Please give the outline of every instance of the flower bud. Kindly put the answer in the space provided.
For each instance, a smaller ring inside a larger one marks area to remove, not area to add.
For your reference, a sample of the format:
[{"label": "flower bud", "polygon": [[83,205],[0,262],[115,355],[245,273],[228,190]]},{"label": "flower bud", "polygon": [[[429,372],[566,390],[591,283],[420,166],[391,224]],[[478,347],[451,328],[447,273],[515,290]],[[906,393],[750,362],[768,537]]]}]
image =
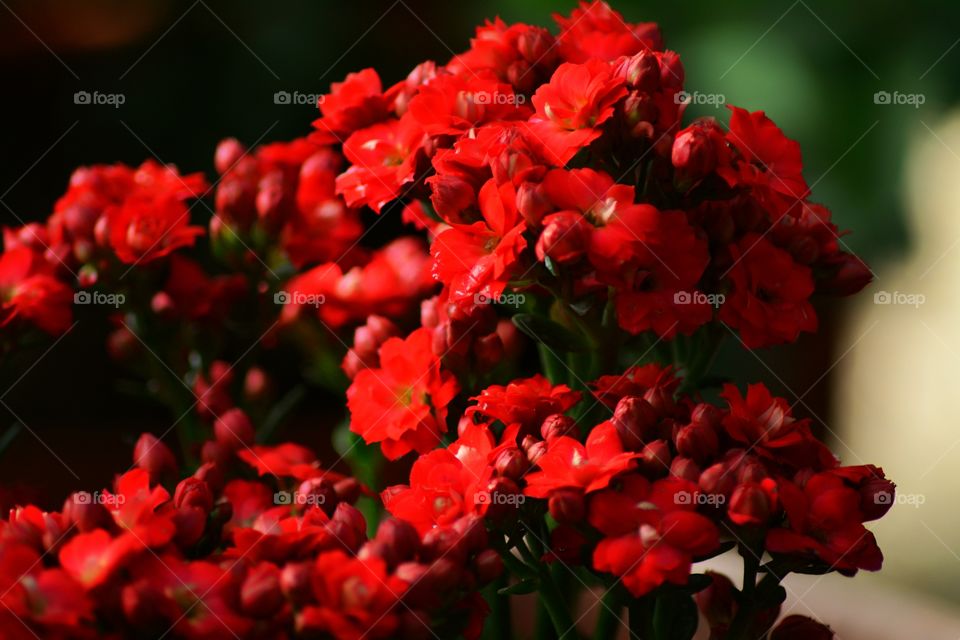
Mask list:
[{"label": "flower bud", "polygon": [[549,444],[553,439],[564,436],[576,437],[577,431],[576,421],[572,418],[560,413],[547,416],[541,426],[540,432],[543,439]]},{"label": "flower bud", "polygon": [[516,200],[517,208],[522,215],[529,226],[535,228],[539,227],[541,222],[546,214],[554,207],[549,200],[543,193],[539,185],[527,182],[523,182],[517,190]]},{"label": "flower bud", "polygon": [[716,170],[725,141],[721,129],[711,120],[702,120],[692,124],[678,133],[674,140],[671,156],[671,161],[677,172],[677,176],[681,182],[694,183]]},{"label": "flower bud", "polygon": [[362,492],[362,486],[355,478],[349,477],[339,481],[334,484],[334,489],[338,501],[353,505],[358,500]]},{"label": "flower bud", "polygon": [[279,583],[282,594],[295,605],[302,605],[311,601],[313,597],[313,592],[311,580],[312,574],[310,563],[306,562],[287,563],[281,570]]},{"label": "flower bud", "polygon": [[204,514],[208,513],[212,510],[214,501],[212,493],[206,482],[194,477],[189,477],[182,480],[176,487],[174,497],[174,505],[178,508],[196,508],[201,510]]},{"label": "flower bud", "polygon": [[513,448],[508,448],[500,451],[494,461],[494,468],[497,474],[514,480],[518,480],[522,476],[529,466],[525,455],[519,449]]},{"label": "flower bud", "polygon": [[737,486],[732,493],[728,507],[728,515],[731,521],[740,526],[760,526],[765,525],[772,515],[773,507],[770,498],[760,485],[756,483],[745,483]]},{"label": "flower bud", "polygon": [[576,212],[562,212],[549,215],[544,220],[544,228],[536,244],[535,250],[538,260],[543,261],[548,257],[554,262],[560,264],[570,264],[580,259],[586,252],[589,230],[582,215]]},{"label": "flower bud", "polygon": [[577,528],[567,525],[559,525],[551,531],[549,548],[545,557],[546,562],[560,561],[569,566],[581,565],[584,548],[589,544],[586,538]]},{"label": "flower bud", "polygon": [[420,547],[420,537],[413,525],[403,520],[391,518],[383,521],[378,527],[375,540],[382,543],[391,550],[392,557],[396,558],[399,563],[414,558]]},{"label": "flower bud", "polygon": [[694,460],[686,457],[678,456],[672,460],[670,467],[670,474],[677,478],[683,479],[696,484],[701,474],[701,470]]},{"label": "flower bud", "polygon": [[719,441],[716,433],[712,427],[698,423],[693,423],[680,429],[677,433],[675,443],[679,454],[693,459],[701,463],[707,462],[717,454],[719,447]]},{"label": "flower bud", "polygon": [[240,599],[243,612],[257,618],[263,618],[272,616],[283,606],[284,596],[280,586],[280,571],[278,567],[268,562],[263,562],[251,568],[242,584],[240,592]]},{"label": "flower bud", "polygon": [[660,417],[658,413],[647,400],[634,396],[625,396],[617,403],[612,420],[614,426],[623,444],[624,448],[628,450],[637,451],[641,449],[645,441],[651,434]]},{"label": "flower bud", "polygon": [[550,515],[559,523],[573,525],[577,524],[583,520],[585,513],[585,504],[583,492],[578,489],[559,489],[552,492],[548,500],[548,507]]},{"label": "flower bud", "polygon": [[666,441],[661,439],[646,444],[641,451],[641,456],[639,460],[639,466],[646,473],[651,476],[661,476],[665,475],[669,472],[672,456],[669,445]]},{"label": "flower bud", "polygon": [[215,152],[214,163],[216,171],[221,175],[227,173],[246,154],[246,148],[236,138],[228,138],[221,141],[217,146]]},{"label": "flower bud", "polygon": [[620,63],[615,72],[620,77],[624,78],[627,87],[648,93],[653,93],[659,88],[661,75],[660,64],[655,53],[647,49],[633,56],[625,59]]},{"label": "flower bud", "polygon": [[771,633],[770,640],[831,640],[836,636],[829,627],[802,615],[790,615],[783,619]]},{"label": "flower bud", "polygon": [[475,340],[473,346],[474,355],[476,359],[477,365],[480,371],[489,371],[502,361],[504,353],[504,349],[503,344],[497,332],[495,331]]},{"label": "flower bud", "polygon": [[730,470],[728,465],[724,463],[717,463],[703,471],[698,481],[698,485],[703,492],[714,495],[729,495],[736,484],[736,479]]},{"label": "flower bud", "polygon": [[332,482],[321,477],[304,480],[299,486],[297,491],[298,497],[302,502],[305,510],[313,506],[317,506],[329,516],[333,516],[338,505],[338,501],[336,491]]},{"label": "flower bud", "polygon": [[247,372],[244,378],[243,393],[246,400],[250,402],[258,402],[265,399],[270,390],[270,381],[266,372],[261,367],[253,366]]},{"label": "flower bud", "polygon": [[99,528],[111,530],[114,523],[113,518],[107,508],[102,504],[88,500],[80,500],[76,492],[65,501],[62,511],[65,524],[75,526],[80,533],[85,533]]},{"label": "flower bud", "polygon": [[234,408],[224,413],[214,422],[214,434],[217,442],[226,447],[235,450],[241,447],[253,444],[254,438],[254,429],[248,417],[242,410]]},{"label": "flower bud", "polygon": [[486,549],[478,554],[473,562],[478,581],[482,585],[490,583],[502,574],[504,569],[503,561],[498,552],[492,549]]},{"label": "flower bud", "polygon": [[136,466],[148,472],[152,483],[159,483],[163,478],[177,475],[178,466],[172,452],[165,444],[150,433],[142,433],[134,448],[134,461]]}]

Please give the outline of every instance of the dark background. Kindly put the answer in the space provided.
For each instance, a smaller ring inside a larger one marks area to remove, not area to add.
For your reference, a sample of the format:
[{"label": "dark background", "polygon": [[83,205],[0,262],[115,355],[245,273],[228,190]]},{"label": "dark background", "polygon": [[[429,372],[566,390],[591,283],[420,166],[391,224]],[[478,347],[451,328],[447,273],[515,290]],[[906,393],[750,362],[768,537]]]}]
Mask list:
[{"label": "dark background", "polygon": [[[134,165],[151,156],[213,177],[212,154],[218,140],[233,135],[248,144],[289,139],[309,132],[314,107],[274,104],[274,92],[323,93],[348,72],[374,66],[388,86],[426,58],[444,62],[467,46],[475,25],[488,16],[548,25],[551,11],[570,12],[574,2],[521,1],[271,2],[144,0],[3,0],[0,5],[0,85],[3,89],[0,143],[0,220],[5,227],[46,218],[76,165],[122,161]],[[901,210],[901,174],[907,140],[925,133],[959,97],[960,46],[955,49],[960,6],[954,3],[716,2],[614,2],[630,21],[659,21],[668,47],[680,52],[686,66],[688,90],[723,94],[729,104],[764,110],[801,146],[815,199],[829,204],[840,227],[857,230],[844,242],[864,260],[878,262],[910,245]],[[114,390],[116,371],[102,354],[106,328],[86,321],[43,356],[41,348],[29,360],[2,364],[0,392],[12,411],[0,408],[0,430],[24,424],[0,457],[0,483],[28,485],[39,499],[53,506],[73,487],[101,487],[129,463],[133,437],[143,430],[163,430],[171,421],[165,411],[133,402]],[[800,413],[830,416],[830,367],[838,356],[830,326],[843,312],[844,302],[821,307],[822,332],[790,347],[746,355],[728,343],[718,369],[741,380],[761,379],[791,399],[802,397]],[[318,424],[328,424],[342,412],[342,400],[321,397],[309,404],[293,433],[304,443],[319,447],[329,436]],[[875,91],[922,93],[927,101],[921,108],[874,104]],[[76,91],[123,94],[123,106],[74,104]],[[725,110],[698,106],[691,115],[715,114],[725,119]]]}]

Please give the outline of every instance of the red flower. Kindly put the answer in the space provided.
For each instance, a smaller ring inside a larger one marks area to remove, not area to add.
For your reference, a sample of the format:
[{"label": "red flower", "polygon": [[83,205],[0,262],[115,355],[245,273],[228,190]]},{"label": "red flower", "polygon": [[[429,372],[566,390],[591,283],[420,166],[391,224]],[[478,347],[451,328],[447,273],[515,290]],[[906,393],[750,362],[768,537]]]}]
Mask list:
[{"label": "red flower", "polygon": [[55,335],[65,332],[70,326],[72,318],[71,304],[72,300],[72,291],[67,285],[54,278],[49,267],[38,254],[28,247],[20,246],[0,253],[0,327],[5,327],[18,318],[22,318],[46,332]]},{"label": "red flower", "polygon": [[365,69],[358,72],[348,74],[345,81],[331,84],[331,93],[322,96],[318,102],[322,117],[312,123],[317,131],[310,135],[311,140],[320,144],[329,144],[343,141],[356,130],[370,126],[387,118],[390,106],[388,101],[383,94],[380,78],[374,69]]},{"label": "red flower", "polygon": [[368,205],[379,214],[385,205],[399,197],[416,178],[418,154],[426,134],[410,113],[397,120],[390,120],[355,132],[343,145],[343,153],[353,165],[345,172],[336,178],[336,192],[343,196],[350,207]]},{"label": "red flower", "polygon": [[645,49],[658,50],[662,48],[662,40],[657,23],[645,23],[627,24],[619,13],[610,8],[606,2],[598,1],[590,3],[583,1],[578,9],[574,10],[568,18],[554,13],[554,19],[562,30],[557,39],[562,57],[567,61],[580,63],[593,59],[612,61],[621,56],[629,56]]},{"label": "red flower", "polygon": [[530,378],[515,380],[505,386],[492,385],[483,390],[480,395],[470,398],[477,403],[466,410],[467,417],[481,416],[488,420],[496,419],[505,425],[518,424],[528,429],[538,430],[544,419],[551,414],[563,414],[581,400],[581,393],[570,389],[566,384],[553,385],[545,376],[538,374]]},{"label": "red flower", "polygon": [[738,107],[730,106],[732,112],[727,139],[739,153],[732,166],[720,166],[717,171],[732,186],[744,185],[754,189],[759,199],[771,210],[779,215],[793,205],[795,201],[805,199],[810,193],[802,174],[802,162],[799,144],[785,136],[779,127],[761,111],[750,113]]},{"label": "red flower", "polygon": [[812,332],[817,329],[817,317],[809,299],[814,289],[810,268],[794,262],[789,253],[774,246],[764,238],[756,234],[747,234],[735,245],[729,247],[734,262],[729,271],[730,288],[718,315],[721,321],[738,330],[745,346],[752,349],[796,340],[801,331]]},{"label": "red flower", "polygon": [[392,638],[398,627],[399,599],[407,589],[407,582],[388,574],[386,564],[382,559],[374,557],[362,560],[350,557],[340,550],[319,554],[313,569],[313,589],[318,605],[305,606],[300,617],[300,627],[308,633],[327,633],[339,640],[359,640],[363,638]]},{"label": "red flower", "polygon": [[413,450],[423,453],[432,449],[446,430],[446,407],[458,391],[458,385],[452,374],[441,369],[440,359],[431,351],[431,332],[427,329],[417,329],[405,339],[393,338],[386,341],[380,349],[380,368],[360,371],[347,391],[348,405],[351,415],[350,430],[363,437],[367,443],[379,442],[386,458],[396,459]]},{"label": "red flower", "polygon": [[422,87],[417,95],[410,102],[409,111],[427,134],[434,136],[445,134],[457,135],[485,123],[498,121],[526,119],[530,112],[530,108],[523,105],[524,98],[516,95],[511,85],[474,77],[469,79],[454,75],[441,75]]},{"label": "red flower", "polygon": [[593,557],[593,568],[621,577],[626,588],[636,597],[642,596],[663,583],[686,584],[694,557],[712,552],[719,544],[718,530],[710,520],[695,512],[696,485],[677,479],[664,479],[652,484],[642,476],[630,475],[622,479],[623,488],[619,491],[610,490],[599,493],[591,499],[589,522],[607,536],[596,545]]},{"label": "red flower", "polygon": [[353,322],[363,322],[371,313],[395,318],[410,314],[421,299],[435,290],[436,284],[430,273],[431,263],[421,240],[413,237],[401,237],[384,246],[345,271],[339,263],[325,263],[296,276],[286,283],[283,290],[289,297],[282,315],[283,320],[291,321],[307,310],[314,310],[324,323],[337,328]]},{"label": "red flower", "polygon": [[479,200],[482,220],[469,224],[457,224],[438,235],[431,248],[434,259],[434,275],[450,288],[450,300],[467,305],[476,303],[475,296],[482,294],[494,299],[502,293],[515,269],[521,252],[527,246],[522,234],[525,226],[516,206],[516,197],[512,184],[508,183],[499,186],[491,179],[480,189]]},{"label": "red flower", "polygon": [[409,485],[399,485],[388,488],[381,496],[385,507],[391,514],[414,525],[422,535],[436,527],[449,527],[465,515],[483,513],[486,504],[476,496],[486,487],[492,473],[487,460],[494,449],[494,437],[484,425],[471,425],[449,448],[432,451],[422,456],[414,463],[410,473]]},{"label": "red flower", "polygon": [[849,486],[839,475],[828,471],[812,476],[802,488],[786,480],[779,481],[779,496],[784,508],[788,523],[785,528],[772,529],[767,533],[766,548],[771,552],[811,558],[845,574],[852,575],[859,569],[874,571],[881,569],[883,557],[874,537],[862,524],[865,518],[860,508],[861,498],[859,491]]},{"label": "red flower", "polygon": [[729,403],[730,412],[723,420],[723,426],[731,438],[770,460],[797,468],[807,468],[822,469],[836,466],[836,461],[832,453],[811,433],[809,419],[797,420],[791,414],[790,406],[785,399],[773,397],[763,384],[748,385],[746,397],[733,385],[727,384],[720,395]]},{"label": "red flower", "polygon": [[681,211],[659,211],[649,204],[637,204],[618,211],[605,227],[596,230],[591,237],[590,259],[597,268],[600,280],[617,288],[616,301],[618,322],[622,328],[634,334],[653,329],[661,337],[671,337],[677,333],[689,334],[711,318],[711,310],[705,298],[693,298],[698,293],[697,285],[709,261],[706,241],[697,235]]},{"label": "red flower", "polygon": [[634,466],[634,460],[639,457],[639,453],[625,451],[614,426],[609,420],[592,429],[584,445],[569,436],[561,436],[548,443],[547,451],[536,461],[540,471],[527,474],[525,494],[537,498],[547,498],[553,491],[563,488],[578,488],[588,493],[606,488],[613,478]]},{"label": "red flower", "polygon": [[643,397],[649,389],[658,388],[663,390],[668,397],[672,397],[681,381],[677,376],[672,366],[662,366],[656,363],[652,363],[645,365],[632,367],[621,375],[612,375],[602,376],[593,383],[594,395],[610,408],[614,408],[622,397],[629,396]]},{"label": "red flower", "polygon": [[593,59],[581,64],[566,63],[559,66],[549,82],[538,89],[532,99],[537,113],[531,117],[528,129],[531,143],[542,148],[542,154],[554,164],[560,166],[564,165],[583,148],[601,136],[601,125],[614,115],[614,103],[627,94],[623,78],[615,76],[609,64]]}]

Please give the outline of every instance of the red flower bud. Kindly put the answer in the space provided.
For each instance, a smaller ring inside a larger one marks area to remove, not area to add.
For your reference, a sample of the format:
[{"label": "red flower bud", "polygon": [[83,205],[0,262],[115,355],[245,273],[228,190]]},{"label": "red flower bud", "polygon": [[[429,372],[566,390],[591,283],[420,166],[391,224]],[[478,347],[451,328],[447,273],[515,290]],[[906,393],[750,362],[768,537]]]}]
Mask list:
[{"label": "red flower bud", "polygon": [[577,429],[576,421],[572,418],[560,413],[547,416],[541,426],[540,432],[542,437],[548,444],[554,439],[563,436],[576,437]]},{"label": "red flower bud", "polygon": [[668,443],[664,440],[656,440],[645,445],[641,451],[641,457],[639,461],[641,469],[651,476],[661,476],[665,475],[669,472],[672,456]]},{"label": "red flower bud", "polygon": [[772,515],[774,505],[768,493],[758,483],[745,483],[737,486],[732,493],[728,509],[728,516],[735,524],[743,526],[760,526],[765,525]]},{"label": "red flower bud", "polygon": [[281,591],[288,600],[297,605],[305,604],[313,599],[312,574],[310,563],[306,562],[287,563],[281,571],[279,583]]},{"label": "red flower bud", "polygon": [[584,548],[589,544],[587,538],[577,529],[568,525],[559,525],[551,531],[549,549],[544,558],[546,562],[560,561],[571,566],[581,565]]},{"label": "red flower bud", "polygon": [[214,434],[217,442],[225,447],[235,450],[239,448],[253,444],[254,438],[254,429],[248,417],[242,410],[234,408],[222,414],[216,421],[214,425]]},{"label": "red flower bud", "polygon": [[110,531],[114,524],[113,517],[104,505],[87,499],[79,499],[76,492],[66,500],[62,510],[62,514],[66,525],[74,525],[81,534],[100,528]]},{"label": "red flower bud", "polygon": [[736,479],[733,473],[725,463],[717,463],[706,469],[700,476],[698,483],[701,490],[706,493],[716,495],[729,495],[736,484]]},{"label": "red flower bud", "polygon": [[297,498],[300,505],[303,509],[308,509],[315,506],[318,507],[330,516],[333,515],[338,505],[337,493],[332,482],[322,477],[308,479],[302,482],[298,488],[297,493]]},{"label": "red flower bud", "polygon": [[584,496],[581,490],[577,489],[559,489],[551,493],[548,502],[548,507],[550,515],[560,524],[564,524],[575,525],[583,520],[585,513],[585,505]]},{"label": "red flower bud", "polygon": [[356,502],[362,492],[362,486],[356,479],[349,477],[339,481],[334,484],[334,488],[338,501],[353,505]]},{"label": "red flower bud", "polygon": [[519,449],[511,448],[500,450],[494,462],[494,469],[498,475],[517,480],[526,472],[529,466],[526,456]]},{"label": "red flower bud", "polygon": [[678,178],[683,182],[694,183],[713,172],[717,167],[725,148],[725,142],[722,130],[711,120],[701,120],[691,125],[677,134],[674,140],[671,156],[672,165],[676,168]]},{"label": "red flower bud", "polygon": [[482,585],[490,583],[502,574],[504,569],[503,561],[498,552],[492,549],[486,549],[478,554],[474,560],[474,566],[478,581]]},{"label": "red flower bud", "polygon": [[228,138],[221,141],[216,147],[214,161],[216,171],[221,175],[226,173],[246,154],[246,148],[236,138]]},{"label": "red flower bud", "polygon": [[577,261],[585,254],[589,236],[589,225],[579,212],[562,212],[549,215],[544,220],[544,228],[536,244],[535,250],[538,259],[542,261],[547,257],[559,264],[568,264]]},{"label": "red flower bud", "polygon": [[381,522],[378,528],[375,539],[389,548],[392,556],[398,562],[403,562],[414,558],[420,547],[420,537],[413,525],[403,520],[391,518]]},{"label": "red flower bud", "polygon": [[264,400],[270,389],[270,381],[268,376],[264,370],[259,367],[254,366],[249,369],[246,374],[244,380],[243,392],[245,399],[251,402],[256,402]]},{"label": "red flower bud", "polygon": [[178,508],[198,508],[206,514],[212,510],[214,500],[211,491],[206,482],[194,477],[188,477],[181,481],[176,487],[174,497],[174,505]]},{"label": "red flower bud", "polygon": [[473,345],[473,349],[479,371],[489,371],[502,361],[504,353],[504,346],[498,333],[494,331],[475,340]]},{"label": "red flower bud", "polygon": [[617,403],[612,420],[625,449],[635,451],[640,450],[645,442],[652,434],[654,428],[659,420],[660,415],[647,400],[634,396],[625,396]]},{"label": "red flower bud", "polygon": [[251,568],[242,584],[240,592],[240,599],[242,608],[245,613],[254,617],[263,618],[273,616],[283,606],[284,596],[280,586],[280,568],[268,562],[263,562]]},{"label": "red flower bud", "polygon": [[633,56],[625,59],[620,63],[615,72],[619,76],[625,79],[627,87],[649,93],[653,93],[659,88],[661,77],[660,63],[655,54],[647,49]]},{"label": "red flower bud", "polygon": [[552,204],[544,194],[539,185],[531,183],[525,182],[518,189],[516,198],[517,208],[522,215],[529,226],[535,228],[539,227],[541,222],[546,214],[552,209]]},{"label": "red flower bud", "polygon": [[835,636],[833,632],[829,627],[807,617],[799,615],[790,615],[783,619],[771,633],[770,640],[832,640]]},{"label": "red flower bud", "polygon": [[134,448],[134,459],[135,465],[149,473],[152,483],[158,483],[165,477],[177,475],[178,466],[172,452],[165,444],[150,433],[142,433]]},{"label": "red flower bud", "polygon": [[701,463],[705,463],[711,459],[717,454],[719,447],[719,440],[713,427],[698,423],[693,423],[680,429],[675,438],[675,443],[679,454],[693,459]]},{"label": "red flower bud", "polygon": [[670,474],[675,477],[683,479],[693,483],[697,483],[702,471],[695,461],[689,458],[678,456],[671,461]]}]

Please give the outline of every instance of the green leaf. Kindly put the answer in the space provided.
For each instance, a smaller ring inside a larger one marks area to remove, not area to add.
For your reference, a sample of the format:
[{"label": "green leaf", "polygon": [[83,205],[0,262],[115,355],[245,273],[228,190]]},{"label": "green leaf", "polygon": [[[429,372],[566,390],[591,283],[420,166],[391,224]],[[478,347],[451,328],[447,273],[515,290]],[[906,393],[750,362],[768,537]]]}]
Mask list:
[{"label": "green leaf", "polygon": [[561,352],[582,352],[587,350],[586,342],[581,336],[550,320],[534,314],[521,313],[513,316],[512,321],[521,331],[536,341],[554,350]]},{"label": "green leaf", "polygon": [[504,588],[499,589],[497,593],[501,595],[519,595],[531,593],[537,590],[539,584],[539,580],[535,578],[524,580]]}]

